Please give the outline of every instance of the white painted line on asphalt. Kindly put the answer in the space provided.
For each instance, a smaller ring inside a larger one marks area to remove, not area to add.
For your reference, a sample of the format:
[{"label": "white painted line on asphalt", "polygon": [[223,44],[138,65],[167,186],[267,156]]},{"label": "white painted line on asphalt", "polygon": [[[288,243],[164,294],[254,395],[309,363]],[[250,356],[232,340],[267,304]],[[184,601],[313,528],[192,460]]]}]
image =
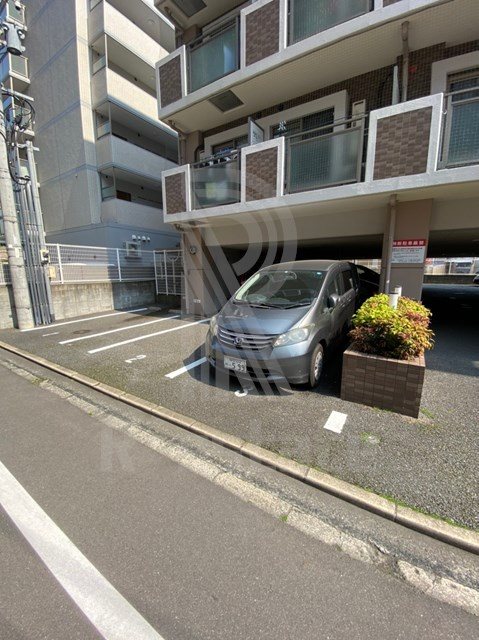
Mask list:
[{"label": "white painted line on asphalt", "polygon": [[336,411],[332,411],[329,417],[324,426],[325,429],[332,431],[338,434],[341,434],[345,423],[347,419],[347,414],[341,413]]},{"label": "white painted line on asphalt", "polygon": [[173,379],[192,369],[197,367],[207,362],[207,358],[204,357],[191,363],[177,370],[165,375],[166,378]]},{"label": "white painted line on asphalt", "polygon": [[17,527],[52,574],[76,605],[106,640],[124,640],[128,638],[139,640],[164,640],[153,628],[89,561],[63,532],[41,508],[0,461],[0,503]]},{"label": "white painted line on asphalt", "polygon": [[53,333],[42,334],[42,337],[46,337],[56,335],[57,335],[61,332],[51,332]]},{"label": "white painted line on asphalt", "polygon": [[209,317],[208,319],[198,321],[172,328],[150,334],[145,335],[109,345],[92,350],[88,351],[89,354],[93,354],[111,349],[129,344],[146,339],[154,337],[172,332],[181,330],[196,325],[208,322],[210,321]]},{"label": "white painted line on asphalt", "polygon": [[175,315],[173,316],[165,317],[142,323],[119,328],[85,336],[82,336],[77,338],[60,341],[59,344],[62,345],[73,343],[80,341],[98,337],[110,334],[137,328],[161,322],[168,320],[176,319],[182,317],[179,315]]},{"label": "white painted line on asphalt", "polygon": [[[68,325],[76,323],[105,318],[129,313],[133,313],[140,312],[148,310],[148,307],[142,308],[125,311],[123,311],[107,314],[92,317],[82,318],[70,321],[52,324],[52,329],[60,326]],[[20,331],[25,332],[35,331],[40,329],[45,330],[45,326],[41,326],[30,329],[25,329]]]},{"label": "white painted line on asphalt", "polygon": [[131,364],[136,361],[140,361],[141,360],[146,359],[146,355],[139,355],[130,359],[125,360],[125,363]]}]

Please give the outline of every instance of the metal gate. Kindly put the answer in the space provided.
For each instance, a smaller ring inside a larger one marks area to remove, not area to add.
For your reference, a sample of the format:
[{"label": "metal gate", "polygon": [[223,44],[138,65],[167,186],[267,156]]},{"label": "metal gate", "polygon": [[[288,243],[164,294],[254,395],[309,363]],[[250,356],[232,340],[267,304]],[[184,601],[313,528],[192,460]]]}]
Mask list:
[{"label": "metal gate", "polygon": [[157,294],[184,296],[184,281],[183,258],[181,250],[164,250],[162,251],[156,251],[154,257],[156,290]]}]

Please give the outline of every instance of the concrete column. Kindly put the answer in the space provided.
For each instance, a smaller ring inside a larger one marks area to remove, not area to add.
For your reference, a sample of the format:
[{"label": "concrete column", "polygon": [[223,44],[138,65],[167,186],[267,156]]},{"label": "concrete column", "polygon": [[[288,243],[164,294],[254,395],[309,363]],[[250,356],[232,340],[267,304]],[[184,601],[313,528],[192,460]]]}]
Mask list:
[{"label": "concrete column", "polygon": [[[397,202],[395,209],[394,216],[389,215],[389,224],[394,226],[394,241],[405,240],[424,240],[428,241],[433,202],[431,199],[407,202]],[[383,263],[381,285],[381,291],[392,292],[396,286],[401,286],[405,296],[417,299],[421,298],[424,273],[425,260],[427,256],[427,244],[423,261],[412,263],[399,263],[392,261],[390,271],[390,281],[388,291],[386,291],[385,273],[386,273],[387,259],[389,259],[388,230],[386,230],[383,248]]]}]

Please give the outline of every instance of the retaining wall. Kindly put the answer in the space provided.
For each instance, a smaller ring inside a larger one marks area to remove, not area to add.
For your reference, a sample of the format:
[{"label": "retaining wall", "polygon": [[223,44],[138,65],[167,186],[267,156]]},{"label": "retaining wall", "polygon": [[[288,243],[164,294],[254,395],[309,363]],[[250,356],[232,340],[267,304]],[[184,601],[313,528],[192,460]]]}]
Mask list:
[{"label": "retaining wall", "polygon": [[[52,295],[56,321],[83,315],[133,307],[151,305],[156,302],[155,282],[150,281],[142,282],[61,284],[52,285]],[[12,328],[15,324],[16,320],[12,302],[11,286],[0,286],[0,329]]]}]

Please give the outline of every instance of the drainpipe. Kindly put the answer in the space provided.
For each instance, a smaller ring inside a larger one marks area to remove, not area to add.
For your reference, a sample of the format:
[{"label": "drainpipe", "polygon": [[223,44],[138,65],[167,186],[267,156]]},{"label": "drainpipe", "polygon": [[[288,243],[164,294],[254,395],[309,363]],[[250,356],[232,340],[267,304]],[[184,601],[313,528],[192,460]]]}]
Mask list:
[{"label": "drainpipe", "polygon": [[389,207],[389,224],[386,245],[386,249],[384,257],[385,259],[381,271],[382,278],[381,288],[384,293],[390,293],[391,266],[393,245],[396,222],[397,202],[397,195],[395,194],[390,196]]},{"label": "drainpipe", "polygon": [[179,139],[178,138],[179,148],[179,152],[178,165],[180,166],[185,163],[186,155],[186,142],[187,136],[182,130],[178,128],[172,120],[169,120],[167,123],[174,131],[178,133]]},{"label": "drainpipe", "polygon": [[403,58],[402,75],[402,102],[406,102],[408,98],[408,90],[409,68],[409,56],[410,52],[409,45],[409,21],[402,22],[401,29],[402,40],[403,46],[403,50],[402,54]]}]

